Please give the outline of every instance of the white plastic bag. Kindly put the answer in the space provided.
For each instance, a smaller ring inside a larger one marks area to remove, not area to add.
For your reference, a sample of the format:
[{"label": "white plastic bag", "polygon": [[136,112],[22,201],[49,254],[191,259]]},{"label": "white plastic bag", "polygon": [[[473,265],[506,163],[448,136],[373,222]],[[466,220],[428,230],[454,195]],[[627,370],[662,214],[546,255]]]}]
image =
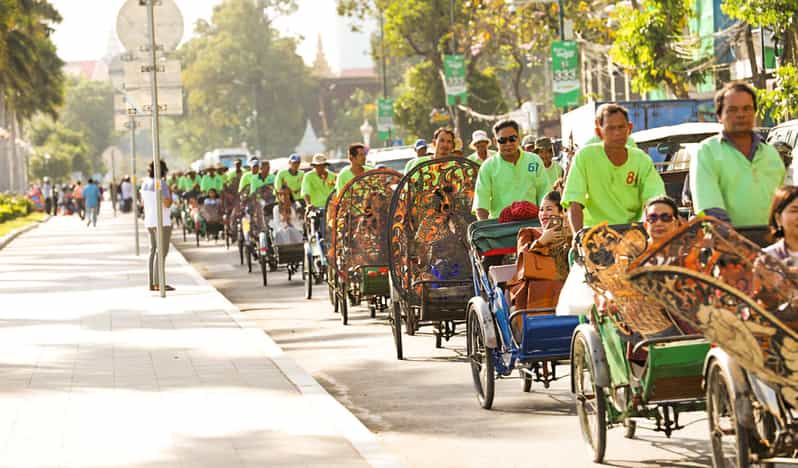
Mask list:
[{"label": "white plastic bag", "polygon": [[570,270],[560,294],[556,309],[556,316],[572,316],[587,315],[594,304],[594,291],[585,283],[585,268],[581,265],[575,264],[571,266]]}]

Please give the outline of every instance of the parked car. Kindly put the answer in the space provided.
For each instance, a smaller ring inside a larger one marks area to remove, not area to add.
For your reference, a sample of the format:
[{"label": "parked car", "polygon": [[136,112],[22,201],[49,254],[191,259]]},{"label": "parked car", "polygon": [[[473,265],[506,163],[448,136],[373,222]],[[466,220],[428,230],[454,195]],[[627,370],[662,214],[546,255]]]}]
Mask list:
[{"label": "parked car", "polygon": [[385,167],[393,169],[400,172],[404,172],[404,168],[408,161],[415,158],[416,154],[412,146],[403,146],[399,147],[390,147],[386,148],[370,149],[367,156],[367,165],[377,168]]}]

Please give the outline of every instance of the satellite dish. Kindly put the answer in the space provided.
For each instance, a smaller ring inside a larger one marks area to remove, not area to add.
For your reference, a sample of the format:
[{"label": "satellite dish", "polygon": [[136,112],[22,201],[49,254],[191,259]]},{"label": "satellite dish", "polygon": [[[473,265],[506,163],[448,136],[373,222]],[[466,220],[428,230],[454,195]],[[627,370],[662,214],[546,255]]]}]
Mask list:
[{"label": "satellite dish", "polygon": [[[148,34],[147,5],[140,5],[140,0],[126,0],[117,17],[116,31],[119,39],[129,52],[139,51],[148,47],[150,39]],[[184,34],[184,25],[182,13],[174,0],[161,0],[154,5],[154,13],[155,33],[157,46],[165,52],[175,51]]]}]

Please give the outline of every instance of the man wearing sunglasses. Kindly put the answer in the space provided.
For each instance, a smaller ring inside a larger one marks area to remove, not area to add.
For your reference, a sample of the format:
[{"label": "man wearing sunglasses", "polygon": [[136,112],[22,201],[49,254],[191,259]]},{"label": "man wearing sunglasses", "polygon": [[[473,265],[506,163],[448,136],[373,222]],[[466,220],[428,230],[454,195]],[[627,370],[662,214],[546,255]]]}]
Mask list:
[{"label": "man wearing sunglasses", "polygon": [[695,157],[690,160],[689,183],[695,213],[710,215],[728,221],[737,226],[768,224],[769,209],[776,191],[783,183],[785,174],[784,163],[775,149],[762,141],[757,133],[753,131],[757,109],[756,94],[748,85],[740,82],[732,82],[724,86],[715,96],[716,114],[723,125],[723,130],[719,135],[708,138],[701,143]]},{"label": "man wearing sunglasses", "polygon": [[641,150],[626,145],[633,124],[628,120],[628,110],[616,104],[604,104],[597,110],[597,134],[603,143],[585,146],[576,153],[564,187],[563,204],[568,210],[568,218],[574,233],[579,232],[585,225],[592,226],[606,221],[610,224],[627,224],[642,219],[643,207],[647,200],[665,194],[664,182],[653,166],[651,158]]},{"label": "man wearing sunglasses", "polygon": [[504,120],[497,123],[493,130],[499,149],[499,157],[491,157],[482,164],[478,175],[473,206],[480,220],[498,218],[502,210],[516,201],[528,201],[537,205],[547,192],[549,185],[543,162],[536,154],[522,151],[520,147],[519,124],[512,120]]}]

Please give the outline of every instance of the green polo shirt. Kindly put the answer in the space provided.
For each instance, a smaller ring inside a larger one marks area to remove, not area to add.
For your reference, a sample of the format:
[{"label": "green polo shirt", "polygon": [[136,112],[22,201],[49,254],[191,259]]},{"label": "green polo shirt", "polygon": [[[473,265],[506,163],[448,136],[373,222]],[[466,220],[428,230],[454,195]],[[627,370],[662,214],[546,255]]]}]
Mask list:
[{"label": "green polo shirt", "polygon": [[775,192],[784,183],[785,167],[777,151],[770,145],[760,142],[751,161],[728,141],[717,135],[704,140],[700,145],[696,155],[690,162],[689,179],[695,213],[701,213],[710,208],[719,208],[726,211],[735,226],[768,225],[768,215]]},{"label": "green polo shirt", "polygon": [[[355,177],[355,176],[351,169],[351,165],[343,169],[338,175],[336,180],[335,187],[336,191],[340,194],[345,185]],[[373,167],[366,165],[363,166],[364,172],[369,171],[374,169]]]},{"label": "green polo shirt", "polygon": [[262,178],[260,174],[251,176],[248,181],[249,189],[249,194],[251,195],[255,193],[262,187],[266,185],[272,185],[271,177],[270,173],[266,178]]},{"label": "green polo shirt", "polygon": [[193,179],[187,176],[185,176],[182,188],[183,191],[189,191],[193,190],[195,186],[201,186],[202,178],[198,175]]},{"label": "green polo shirt", "polygon": [[[590,138],[582,145],[583,147],[589,145],[595,144],[602,143],[602,140],[596,135],[595,135]],[[627,139],[626,147],[638,148],[637,144],[636,143],[632,138],[630,135]]]},{"label": "green polo shirt", "polygon": [[414,167],[423,162],[429,161],[431,158],[431,156],[423,156],[421,157],[417,157],[408,161],[404,169],[404,174],[408,174]]},{"label": "green polo shirt", "polygon": [[215,189],[218,193],[222,190],[223,184],[223,180],[221,176],[217,174],[213,175],[215,176],[206,175],[202,178],[200,186],[203,193],[207,193],[211,188]]},{"label": "green polo shirt", "polygon": [[[225,182],[226,183],[233,179],[238,175],[235,170],[234,170],[226,172],[223,177]],[[241,175],[243,178],[243,175],[247,172],[242,171]]]},{"label": "green polo shirt", "polygon": [[490,158],[483,163],[479,171],[477,178],[473,209],[484,209],[488,210],[490,218],[497,219],[503,209],[516,201],[528,201],[537,205],[547,192],[548,182],[548,177],[545,172],[542,160],[535,154],[522,151],[518,160],[515,164],[508,163],[501,155]]},{"label": "green polo shirt", "polygon": [[320,208],[324,208],[326,204],[326,200],[335,188],[336,184],[336,174],[328,171],[325,179],[323,179],[313,170],[305,175],[302,182],[301,195],[303,199],[307,196],[310,196],[310,202],[313,207]]},{"label": "green polo shirt", "polygon": [[620,166],[615,166],[609,159],[602,144],[584,146],[576,154],[567,179],[562,200],[564,208],[574,201],[584,206],[583,221],[584,226],[592,226],[605,221],[611,224],[625,224],[641,220],[644,203],[651,198],[665,194],[664,182],[653,166],[651,158],[640,149],[626,147],[628,154],[627,161]]},{"label": "green polo shirt", "polygon": [[556,161],[552,161],[551,165],[547,168],[544,167],[544,171],[545,171],[548,177],[549,183],[549,190],[559,178],[563,176],[563,169]]},{"label": "green polo shirt", "polygon": [[241,192],[248,192],[247,187],[249,186],[251,178],[255,176],[257,174],[253,174],[251,171],[243,174],[239,182],[238,191]]},{"label": "green polo shirt", "polygon": [[475,152],[468,156],[467,159],[472,161],[476,163],[481,166],[483,163],[498,153],[494,152],[496,151],[488,150],[488,155],[484,162],[479,156],[477,152]]},{"label": "green polo shirt", "polygon": [[274,184],[275,190],[279,192],[285,184],[291,190],[293,198],[298,201],[300,195],[304,173],[302,171],[298,170],[296,174],[292,175],[288,169],[283,169],[277,173]]}]

